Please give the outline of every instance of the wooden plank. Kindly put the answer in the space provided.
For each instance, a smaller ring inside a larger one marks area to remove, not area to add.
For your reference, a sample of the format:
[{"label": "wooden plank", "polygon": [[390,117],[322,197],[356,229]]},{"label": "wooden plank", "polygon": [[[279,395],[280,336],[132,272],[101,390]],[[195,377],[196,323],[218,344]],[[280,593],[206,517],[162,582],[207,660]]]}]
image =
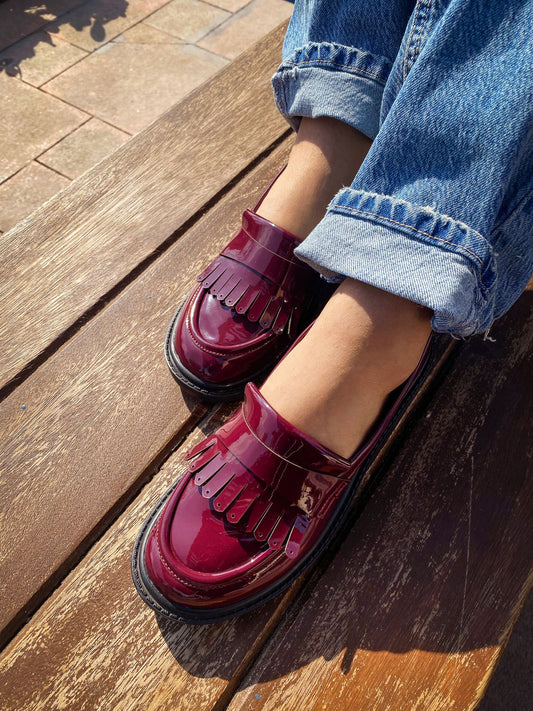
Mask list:
[{"label": "wooden plank", "polygon": [[276,631],[229,706],[230,711],[264,709],[294,709],[462,711],[476,707],[533,580],[533,549],[530,532],[533,492],[531,447],[533,330],[532,292],[526,292],[510,313],[490,330],[495,343],[484,342],[481,337],[468,340],[430,404],[425,416],[415,424],[386,477],[374,495],[336,557],[306,601]]},{"label": "wooden plank", "polygon": [[2,306],[0,325],[0,388],[4,387],[23,369],[40,358],[86,312],[172,237],[177,235],[197,212],[269,146],[287,131],[287,125],[276,110],[272,99],[269,78],[280,61],[284,24],[130,141],[73,183],[8,233],[0,236],[0,299]]},{"label": "wooden plank", "polygon": [[187,626],[158,617],[139,598],[131,581],[130,558],[135,536],[150,509],[185,467],[182,453],[217,426],[230,409],[226,407],[194,434],[179,451],[172,456],[135,502],[95,546],[0,657],[0,708],[4,711],[71,709],[78,711],[101,709],[123,711],[127,709],[190,710],[210,709],[225,692],[230,693],[276,624],[291,598],[291,593],[242,618],[210,626]]},{"label": "wooden plank", "polygon": [[509,709],[529,709],[533,696],[533,659],[531,643],[533,639],[533,596],[530,592],[527,600],[513,629],[494,674],[491,678],[484,696],[476,711],[509,711]]},{"label": "wooden plank", "polygon": [[289,143],[280,147],[115,300],[0,404],[0,429],[3,446],[0,481],[0,628],[6,628],[2,638],[9,636],[36,607],[81,554],[174,447],[205,411],[192,396],[184,396],[169,372],[163,354],[164,337],[173,313],[195,281],[195,276],[215,256],[236,229],[243,209],[253,203],[288,157]]},{"label": "wooden plank", "polygon": [[[197,431],[180,450],[172,456],[129,508],[107,532],[0,656],[0,709],[18,710],[73,708],[77,710],[110,709],[125,711],[136,709],[223,709],[231,699],[232,693],[305,582],[307,576],[301,577],[283,597],[239,619],[205,627],[189,627],[162,619],[147,608],[134,591],[129,568],[129,557],[135,536],[149,510],[184,468],[183,452],[200,438]],[[220,408],[209,421],[200,423],[202,432],[207,436],[229,412]]]}]

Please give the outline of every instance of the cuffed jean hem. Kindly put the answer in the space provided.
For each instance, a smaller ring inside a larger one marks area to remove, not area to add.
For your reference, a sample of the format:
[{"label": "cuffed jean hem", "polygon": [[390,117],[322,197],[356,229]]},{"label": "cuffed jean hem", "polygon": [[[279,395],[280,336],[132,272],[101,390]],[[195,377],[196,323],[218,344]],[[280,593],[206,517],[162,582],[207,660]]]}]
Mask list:
[{"label": "cuffed jean hem", "polygon": [[377,135],[382,97],[386,81],[392,66],[389,60],[358,49],[331,43],[307,43],[284,60],[272,78],[275,102],[278,109],[293,128],[297,131],[301,117],[313,118],[326,116],[338,119],[354,127],[372,139]]},{"label": "cuffed jean hem", "polygon": [[328,280],[340,282],[346,277],[351,277],[425,306],[434,311],[431,323],[433,330],[459,337],[465,337],[488,328],[493,321],[496,273],[490,245],[481,235],[467,226],[433,210],[390,197],[346,188],[338,193],[321,222],[294,252],[298,257],[315,268]]}]

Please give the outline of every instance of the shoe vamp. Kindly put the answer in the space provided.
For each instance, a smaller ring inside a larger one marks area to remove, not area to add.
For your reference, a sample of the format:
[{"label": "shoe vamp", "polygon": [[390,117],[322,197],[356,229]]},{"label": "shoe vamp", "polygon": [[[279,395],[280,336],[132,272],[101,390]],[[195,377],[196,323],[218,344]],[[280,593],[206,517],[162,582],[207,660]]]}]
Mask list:
[{"label": "shoe vamp", "polygon": [[265,544],[258,542],[251,534],[228,523],[224,515],[215,511],[210,501],[202,496],[198,487],[192,481],[184,490],[176,508],[170,531],[170,547],[175,558],[192,571],[214,574],[236,570],[245,565],[249,565],[252,560],[268,550]]},{"label": "shoe vamp", "polygon": [[246,316],[238,314],[227,306],[223,304],[214,296],[207,294],[204,299],[198,317],[198,329],[203,339],[208,343],[226,346],[236,345],[241,346],[245,343],[254,339],[260,335],[263,330],[257,322],[251,322]]}]

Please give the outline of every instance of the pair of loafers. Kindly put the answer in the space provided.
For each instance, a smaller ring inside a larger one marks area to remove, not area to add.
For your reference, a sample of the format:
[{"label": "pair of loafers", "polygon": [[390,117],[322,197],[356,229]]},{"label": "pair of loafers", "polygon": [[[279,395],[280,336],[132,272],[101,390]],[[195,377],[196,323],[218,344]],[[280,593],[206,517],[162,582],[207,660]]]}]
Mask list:
[{"label": "pair of loafers", "polygon": [[216,622],[249,611],[281,592],[306,570],[333,541],[349,517],[356,492],[364,474],[411,397],[428,358],[429,345],[411,377],[389,397],[382,418],[353,457],[346,459],[332,452],[282,418],[262,396],[254,383],[260,382],[306,328],[329,294],[318,274],[293,256],[299,239],[256,214],[260,201],[253,211],[244,211],[242,226],[230,243],[198,278],[198,283],[173,318],[166,342],[166,357],[171,371],[180,384],[207,400],[231,400],[245,396],[241,409],[219,429],[189,452],[189,467],[148,516],[136,540],[132,560],[133,581],[140,595],[152,609],[173,619],[199,624]]}]

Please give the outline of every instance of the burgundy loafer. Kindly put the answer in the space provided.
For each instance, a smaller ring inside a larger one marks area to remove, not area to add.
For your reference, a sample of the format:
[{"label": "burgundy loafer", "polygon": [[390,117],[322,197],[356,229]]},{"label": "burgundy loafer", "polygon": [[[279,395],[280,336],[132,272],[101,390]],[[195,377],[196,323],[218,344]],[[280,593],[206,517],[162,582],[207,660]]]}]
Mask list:
[{"label": "burgundy loafer", "polygon": [[293,256],[299,239],[255,213],[263,200],[264,194],[253,211],[245,210],[241,228],[231,241],[207,268],[197,277],[198,285],[189,295],[175,314],[167,336],[165,350],[168,365],[177,381],[205,399],[230,400],[241,398],[247,381],[261,381],[317,313],[333,289],[319,277],[317,272]]},{"label": "burgundy loafer", "polygon": [[214,622],[246,612],[274,596],[292,583],[336,537],[349,517],[355,494],[366,470],[414,394],[429,356],[429,342],[418,366],[409,379],[390,396],[382,418],[359,451],[349,460],[336,455],[288,423],[266,402],[254,385],[247,385],[244,405],[231,419],[189,453],[192,462],[185,473],[152,511],[141,530],[133,550],[132,569],[135,586],[146,603],[156,611],[174,619],[197,624]]}]

